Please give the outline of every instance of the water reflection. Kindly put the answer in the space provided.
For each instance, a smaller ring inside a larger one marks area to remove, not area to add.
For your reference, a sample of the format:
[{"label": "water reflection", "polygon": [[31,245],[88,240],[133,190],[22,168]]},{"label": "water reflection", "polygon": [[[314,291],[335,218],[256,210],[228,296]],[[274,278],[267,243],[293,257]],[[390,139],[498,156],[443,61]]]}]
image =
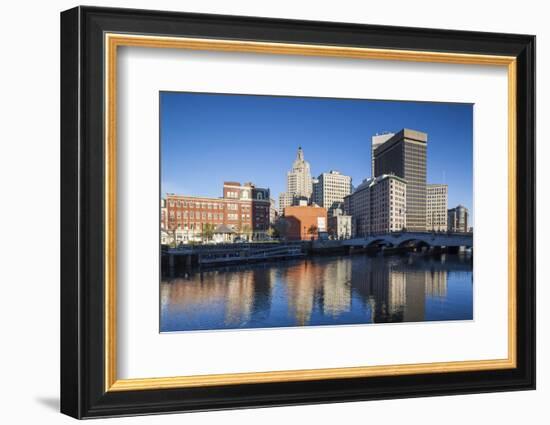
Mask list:
[{"label": "water reflection", "polygon": [[236,266],[187,274],[181,277],[162,280],[161,285],[161,331],[171,331],[346,324],[429,321],[434,320],[472,320],[472,261],[470,256],[448,255],[437,258],[412,254],[404,257],[371,257],[363,256],[319,257],[305,260],[257,265]]}]

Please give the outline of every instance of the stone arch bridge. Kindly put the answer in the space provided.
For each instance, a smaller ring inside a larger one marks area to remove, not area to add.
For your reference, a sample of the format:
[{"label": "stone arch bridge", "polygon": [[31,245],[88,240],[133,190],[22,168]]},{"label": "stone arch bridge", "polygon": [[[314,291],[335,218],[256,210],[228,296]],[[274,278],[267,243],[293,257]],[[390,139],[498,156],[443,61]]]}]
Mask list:
[{"label": "stone arch bridge", "polygon": [[371,247],[403,248],[413,246],[422,247],[420,246],[433,247],[460,247],[473,248],[473,233],[443,233],[421,232],[398,232],[382,234],[370,235],[366,237],[349,239],[349,240],[342,241],[345,246],[366,248]]}]

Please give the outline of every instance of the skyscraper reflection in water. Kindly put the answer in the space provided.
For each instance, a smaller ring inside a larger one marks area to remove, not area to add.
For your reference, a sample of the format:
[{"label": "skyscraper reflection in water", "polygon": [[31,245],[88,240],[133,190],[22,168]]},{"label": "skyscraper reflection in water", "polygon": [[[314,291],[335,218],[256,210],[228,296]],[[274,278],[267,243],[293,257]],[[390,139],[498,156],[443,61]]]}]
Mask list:
[{"label": "skyscraper reflection in water", "polygon": [[472,319],[472,263],[469,257],[448,255],[443,259],[412,254],[404,257],[369,257],[361,255],[332,257],[316,257],[305,260],[231,267],[195,272],[182,277],[163,281],[161,285],[161,332],[176,331],[257,328],[275,327],[435,321]]}]

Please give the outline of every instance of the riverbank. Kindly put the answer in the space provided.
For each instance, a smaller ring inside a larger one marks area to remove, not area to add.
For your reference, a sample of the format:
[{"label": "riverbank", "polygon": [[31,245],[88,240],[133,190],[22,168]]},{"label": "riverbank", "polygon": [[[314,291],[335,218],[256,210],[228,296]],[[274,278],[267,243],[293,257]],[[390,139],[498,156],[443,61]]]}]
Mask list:
[{"label": "riverbank", "polygon": [[411,253],[421,253],[425,255],[439,255],[447,253],[454,254],[461,252],[460,247],[428,247],[423,245],[391,246],[348,246],[339,241],[306,241],[302,242],[271,244],[236,244],[220,246],[198,246],[184,247],[177,249],[165,249],[161,251],[161,269],[163,275],[174,275],[179,269],[208,268],[234,264],[246,264],[276,262],[301,258],[310,258],[318,256],[351,255],[386,256],[403,255]]}]

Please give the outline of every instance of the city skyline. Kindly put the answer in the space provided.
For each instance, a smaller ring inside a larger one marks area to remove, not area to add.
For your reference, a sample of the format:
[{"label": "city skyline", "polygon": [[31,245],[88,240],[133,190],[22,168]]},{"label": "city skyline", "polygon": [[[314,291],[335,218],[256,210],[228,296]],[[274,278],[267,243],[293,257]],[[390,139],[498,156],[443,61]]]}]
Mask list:
[{"label": "city skyline", "polygon": [[220,184],[224,181],[250,181],[261,187],[269,188],[273,199],[277,200],[280,193],[286,191],[286,175],[295,158],[298,147],[302,147],[305,159],[310,163],[312,178],[334,169],[351,176],[354,188],[371,175],[371,137],[384,131],[396,132],[404,128],[413,128],[428,133],[427,182],[447,184],[449,188],[448,206],[465,205],[473,214],[472,149],[472,104],[459,104],[344,99],[161,92],[161,194],[174,193],[195,196],[221,197]]}]

